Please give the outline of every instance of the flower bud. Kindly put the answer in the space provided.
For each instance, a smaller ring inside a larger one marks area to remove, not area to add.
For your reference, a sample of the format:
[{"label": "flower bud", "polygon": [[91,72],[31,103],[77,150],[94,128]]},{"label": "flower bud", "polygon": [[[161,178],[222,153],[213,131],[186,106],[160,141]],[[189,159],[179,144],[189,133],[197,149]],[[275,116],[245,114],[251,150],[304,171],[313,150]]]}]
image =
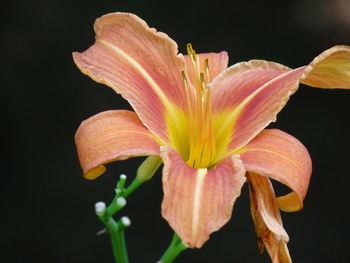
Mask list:
[{"label": "flower bud", "polygon": [[95,212],[98,216],[102,216],[105,213],[106,209],[106,205],[105,203],[100,201],[100,202],[95,203]]},{"label": "flower bud", "polygon": [[161,164],[162,162],[161,158],[158,156],[149,156],[140,166],[137,171],[137,178],[144,182],[145,181],[147,181],[152,178],[152,177],[155,173]]}]

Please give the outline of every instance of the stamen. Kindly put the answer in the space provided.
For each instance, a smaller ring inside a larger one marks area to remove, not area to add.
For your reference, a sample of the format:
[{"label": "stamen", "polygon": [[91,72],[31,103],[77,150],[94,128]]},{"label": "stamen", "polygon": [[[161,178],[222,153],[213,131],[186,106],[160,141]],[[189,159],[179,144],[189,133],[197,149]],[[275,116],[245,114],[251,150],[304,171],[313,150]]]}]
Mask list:
[{"label": "stamen", "polygon": [[193,61],[196,62],[196,53],[192,47],[192,45],[193,44],[189,43],[187,45],[187,50],[188,54]]},{"label": "stamen", "polygon": [[185,90],[186,97],[187,103],[188,112],[189,120],[189,130],[190,128],[189,134],[190,148],[191,150],[194,146],[194,142],[195,138],[193,136],[195,135],[194,126],[193,121],[194,123],[193,117],[193,113],[191,101],[191,95],[187,79],[186,75],[184,71],[181,72],[182,75],[183,83]]},{"label": "stamen", "polygon": [[203,93],[205,93],[207,88],[206,83],[204,78],[205,78],[203,73],[200,73],[201,86],[202,92],[202,96],[206,94]]},{"label": "stamen", "polygon": [[204,62],[205,68],[205,74],[207,79],[206,80],[209,84],[210,80],[209,69],[209,61],[207,57]]},{"label": "stamen", "polygon": [[199,77],[200,73],[200,67],[197,55],[193,48],[191,43],[188,43],[187,46],[187,51],[189,56],[191,60],[192,66],[193,74],[195,78],[195,83],[193,83],[197,89],[197,85],[200,85],[200,81]]},{"label": "stamen", "polygon": [[193,77],[191,84],[189,84],[185,72],[181,72],[187,99],[189,119],[189,134],[190,141],[189,150],[189,156],[187,162],[190,166],[197,169],[200,168],[206,168],[210,166],[212,160],[215,156],[216,149],[212,119],[210,91],[210,87],[209,62],[208,58],[204,60],[203,71],[205,72],[201,72],[201,68],[200,66],[201,60],[199,56],[197,56],[191,44],[187,44],[187,51],[192,65]]}]

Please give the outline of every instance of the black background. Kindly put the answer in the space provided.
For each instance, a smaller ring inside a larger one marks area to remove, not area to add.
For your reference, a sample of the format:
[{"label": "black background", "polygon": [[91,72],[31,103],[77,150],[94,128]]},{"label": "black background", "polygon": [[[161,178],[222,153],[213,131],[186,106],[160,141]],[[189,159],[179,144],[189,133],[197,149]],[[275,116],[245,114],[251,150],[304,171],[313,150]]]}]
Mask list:
[{"label": "black background", "polygon": [[[96,237],[95,233],[103,227],[94,214],[94,202],[101,200],[108,202],[112,198],[114,185],[120,173],[126,173],[131,179],[142,158],[111,164],[106,174],[95,181],[88,181],[82,178],[74,144],[74,133],[81,121],[101,111],[111,109],[130,109],[129,105],[111,90],[81,74],[72,61],[71,52],[85,50],[94,42],[93,21],[107,12],[124,11],[135,13],[159,30],[165,32],[178,43],[180,52],[184,53],[186,44],[190,41],[198,52],[227,50],[230,56],[230,64],[255,58],[275,61],[293,67],[305,65],[325,49],[337,44],[350,44],[350,2],[346,0],[231,1],[226,3],[218,1],[88,1],[14,1],[1,5],[1,89],[2,141],[0,262],[113,262],[108,235]],[[349,167],[350,149],[350,91],[317,89],[302,86],[279,115],[277,123],[272,125],[293,135],[302,141],[309,150],[313,160],[313,174],[304,209],[297,213],[283,214],[285,227],[291,238],[289,248],[295,263],[350,262]],[[131,262],[156,262],[167,246],[173,232],[159,214],[162,196],[161,174],[159,170],[157,175],[128,199],[128,204],[121,214],[131,217],[132,226],[126,230]],[[232,219],[199,250],[187,250],[175,262],[270,262],[268,255],[259,256],[254,229],[250,216],[247,186],[244,186],[241,197],[236,202]]]}]

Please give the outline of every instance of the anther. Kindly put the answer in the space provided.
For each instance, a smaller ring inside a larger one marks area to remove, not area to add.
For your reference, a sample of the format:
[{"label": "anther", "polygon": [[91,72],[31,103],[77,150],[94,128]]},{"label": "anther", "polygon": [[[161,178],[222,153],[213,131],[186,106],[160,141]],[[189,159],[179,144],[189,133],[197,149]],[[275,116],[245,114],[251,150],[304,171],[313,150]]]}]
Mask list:
[{"label": "anther", "polygon": [[207,82],[209,82],[210,78],[209,73],[209,60],[207,57],[204,62],[205,68],[205,73],[207,78]]},{"label": "anther", "polygon": [[183,81],[185,87],[187,87],[187,80],[186,75],[184,71],[181,71],[181,73]]},{"label": "anther", "polygon": [[193,44],[189,43],[187,45],[187,50],[188,54],[195,63],[196,60],[196,53],[192,47],[192,45]]},{"label": "anther", "polygon": [[200,78],[201,82],[202,92],[205,92],[207,88],[206,81],[205,83],[205,78],[203,73],[200,73]]}]

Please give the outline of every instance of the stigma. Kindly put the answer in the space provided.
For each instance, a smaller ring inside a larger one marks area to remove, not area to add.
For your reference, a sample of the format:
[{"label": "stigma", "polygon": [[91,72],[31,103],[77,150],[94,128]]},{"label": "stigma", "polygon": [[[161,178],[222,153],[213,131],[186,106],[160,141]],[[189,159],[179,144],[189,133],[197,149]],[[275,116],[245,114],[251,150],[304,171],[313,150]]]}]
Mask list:
[{"label": "stigma", "polygon": [[188,165],[196,169],[203,168],[210,168],[216,152],[215,138],[214,133],[211,106],[210,80],[209,69],[209,59],[204,59],[204,65],[201,65],[198,57],[191,44],[187,44],[187,52],[191,62],[189,66],[192,67],[193,77],[189,83],[185,73],[186,72],[182,72],[183,83],[186,93],[189,121],[189,153],[188,158],[186,161]]}]

